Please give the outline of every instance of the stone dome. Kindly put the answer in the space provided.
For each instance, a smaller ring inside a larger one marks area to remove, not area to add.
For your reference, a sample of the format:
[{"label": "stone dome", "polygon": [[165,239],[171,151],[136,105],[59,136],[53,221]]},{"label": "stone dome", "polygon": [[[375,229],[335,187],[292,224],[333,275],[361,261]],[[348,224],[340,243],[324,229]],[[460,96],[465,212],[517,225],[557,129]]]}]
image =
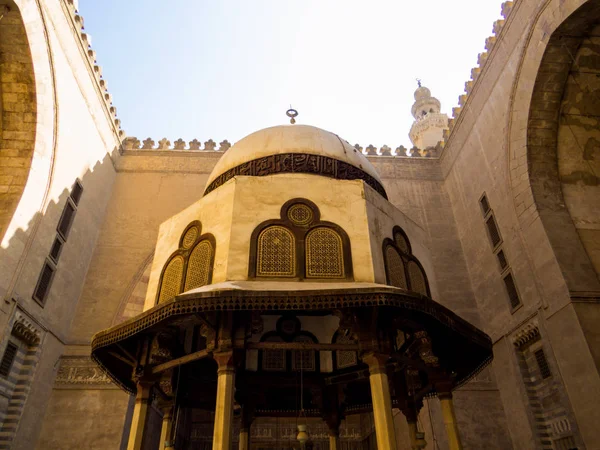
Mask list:
[{"label": "stone dome", "polygon": [[[310,173],[338,179],[362,179],[386,198],[380,177],[374,167],[363,154],[336,134],[313,126],[303,125],[281,125],[260,130],[245,137],[229,148],[217,163],[209,177],[206,185],[205,194],[215,189],[228,180],[237,175],[261,176],[282,173]],[[318,156],[321,158],[298,157],[292,159],[293,155]],[[282,159],[275,161],[274,155],[282,155]]]},{"label": "stone dome", "polygon": [[414,94],[414,96],[415,100],[419,100],[431,97],[431,92],[428,88],[423,86],[419,86],[416,90]]}]

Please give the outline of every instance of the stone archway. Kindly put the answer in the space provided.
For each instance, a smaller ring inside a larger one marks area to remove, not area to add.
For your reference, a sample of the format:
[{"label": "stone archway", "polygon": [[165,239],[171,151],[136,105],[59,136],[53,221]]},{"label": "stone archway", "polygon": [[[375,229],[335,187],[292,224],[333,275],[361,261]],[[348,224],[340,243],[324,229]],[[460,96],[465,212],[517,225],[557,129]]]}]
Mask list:
[{"label": "stone archway", "polygon": [[13,2],[4,2],[0,3],[0,14],[3,14],[0,24],[0,113],[1,117],[0,130],[0,239],[4,236],[22,195],[28,178],[35,147],[37,106],[35,79],[31,51],[22,17],[18,8]]},{"label": "stone archway", "polygon": [[[509,155],[510,178],[515,206],[525,241],[530,240],[530,253],[538,253],[535,263],[539,271],[562,277],[571,297],[586,293],[600,291],[598,276],[569,209],[563,190],[564,185],[559,174],[559,140],[567,144],[574,111],[564,113],[564,105],[573,104],[573,99],[563,99],[568,93],[570,83],[576,83],[573,72],[579,52],[588,52],[589,45],[582,46],[600,20],[600,4],[597,0],[561,2],[549,0],[541,5],[527,37],[512,95],[511,116],[509,122]],[[558,282],[556,287],[549,288],[549,295],[557,295],[560,291]],[[548,241],[542,242],[536,236],[547,235]],[[569,170],[565,164],[562,170]],[[544,251],[547,256],[539,256]],[[584,177],[583,173],[574,176]]]}]

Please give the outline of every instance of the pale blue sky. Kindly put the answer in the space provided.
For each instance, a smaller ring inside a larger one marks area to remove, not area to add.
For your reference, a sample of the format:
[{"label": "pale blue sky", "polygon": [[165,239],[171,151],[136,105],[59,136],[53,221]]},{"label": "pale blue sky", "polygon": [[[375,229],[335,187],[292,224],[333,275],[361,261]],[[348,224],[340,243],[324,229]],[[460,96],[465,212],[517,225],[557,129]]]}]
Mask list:
[{"label": "pale blue sky", "polygon": [[255,130],[288,122],[284,113],[291,103],[299,112],[298,123],[314,125],[334,132],[354,144],[396,147],[401,144],[409,146],[408,132],[412,123],[410,112],[418,76],[442,103],[442,110],[450,115],[467,81],[495,21],[500,18],[500,0],[421,0],[417,1],[285,0],[80,0],[79,9],[85,20],[85,30],[89,33],[123,127],[129,136],[158,139],[166,137],[172,142],[178,138],[235,142]]}]

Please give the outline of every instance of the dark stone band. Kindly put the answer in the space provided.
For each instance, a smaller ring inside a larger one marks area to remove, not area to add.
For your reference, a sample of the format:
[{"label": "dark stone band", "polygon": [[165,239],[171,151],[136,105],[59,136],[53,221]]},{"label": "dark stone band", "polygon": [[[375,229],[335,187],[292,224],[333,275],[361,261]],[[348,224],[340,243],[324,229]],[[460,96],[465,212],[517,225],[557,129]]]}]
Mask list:
[{"label": "dark stone band", "polygon": [[358,179],[362,180],[387,199],[387,195],[381,183],[361,169],[340,160],[320,155],[293,153],[271,155],[250,161],[228,170],[214,179],[206,189],[204,196],[219,187],[235,176],[264,176],[285,173],[297,173],[314,174],[341,180],[353,180]]}]

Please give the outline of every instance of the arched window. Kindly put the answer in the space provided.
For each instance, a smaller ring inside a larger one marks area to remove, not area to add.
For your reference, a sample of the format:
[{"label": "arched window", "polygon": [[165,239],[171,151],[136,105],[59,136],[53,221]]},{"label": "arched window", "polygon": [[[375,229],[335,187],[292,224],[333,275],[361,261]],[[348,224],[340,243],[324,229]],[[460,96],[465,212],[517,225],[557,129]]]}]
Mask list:
[{"label": "arched window", "polygon": [[345,274],[344,266],[343,249],[342,239],[338,233],[332,229],[325,227],[317,227],[310,231],[306,237],[306,278],[344,278]]},{"label": "arched window", "polygon": [[188,225],[182,234],[179,241],[179,248],[171,255],[163,269],[159,282],[159,287],[157,295],[157,304],[170,300],[182,292],[212,283],[212,274],[214,262],[216,243],[213,234],[201,234],[201,223],[197,220]]},{"label": "arched window", "polygon": [[[315,358],[315,350],[294,350],[292,353],[292,369],[296,371],[316,371]],[[296,337],[293,342],[299,342],[314,343],[314,340],[310,337],[305,335],[301,335]]]},{"label": "arched window", "polygon": [[405,272],[404,263],[400,254],[397,249],[390,245],[385,247],[385,259],[387,272],[388,284],[397,287],[405,289],[407,288],[406,276]]},{"label": "arched window", "polygon": [[428,295],[427,282],[424,273],[418,264],[414,261],[410,261],[408,264],[408,270],[411,289],[412,291],[417,292],[424,295]]},{"label": "arched window", "polygon": [[209,284],[212,268],[213,251],[212,244],[207,240],[203,240],[196,245],[190,254],[186,274],[185,287],[185,291]]},{"label": "arched window", "polygon": [[[358,364],[357,352],[353,351],[341,351],[337,350],[335,354],[336,358],[336,369],[342,369],[354,366]],[[346,335],[342,334],[338,334],[335,340],[336,343],[343,344],[355,344],[356,340],[349,334]]]},{"label": "arched window", "polygon": [[430,296],[429,289],[426,275],[418,259],[412,254],[412,250],[409,239],[403,230],[399,227],[395,226],[392,231],[393,239],[385,238],[383,245],[383,252],[386,275],[388,285],[390,285],[418,293],[426,296]]},{"label": "arched window", "polygon": [[172,299],[181,292],[181,286],[183,278],[184,258],[181,256],[176,256],[170,260],[166,266],[162,275],[162,279],[161,284],[158,303],[161,303]]},{"label": "arched window", "polygon": [[[285,371],[287,367],[286,366],[286,351],[282,349],[269,349],[263,350],[262,361],[262,366],[263,370],[268,371]],[[278,336],[272,336],[265,339],[264,342],[284,342],[282,338]]]},{"label": "arched window", "polygon": [[280,218],[267,220],[256,227],[251,236],[249,262],[249,278],[283,278],[337,280],[341,279],[352,280],[352,258],[349,238],[343,229],[336,224],[320,220],[320,211],[314,203],[306,199],[293,199],[286,202],[280,210]]},{"label": "arched window", "polygon": [[294,277],[296,274],[296,246],[294,236],[290,230],[282,226],[275,225],[266,228],[259,234],[257,245],[258,248],[256,265],[257,269],[257,276],[282,277]]}]

